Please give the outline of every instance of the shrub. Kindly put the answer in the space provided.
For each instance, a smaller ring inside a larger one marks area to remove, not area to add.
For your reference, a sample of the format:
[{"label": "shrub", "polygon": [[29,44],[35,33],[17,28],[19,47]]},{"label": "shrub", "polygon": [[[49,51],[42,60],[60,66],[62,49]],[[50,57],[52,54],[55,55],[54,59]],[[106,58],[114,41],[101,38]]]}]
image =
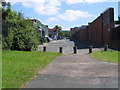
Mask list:
[{"label": "shrub", "polygon": [[3,30],[2,34],[3,38],[2,43],[3,41],[3,49],[17,50],[21,50],[30,51],[32,49],[36,49],[37,47],[40,43],[40,32],[39,34],[37,28],[34,27],[32,21],[25,19],[20,15],[23,15],[19,13],[21,12],[17,13],[13,11],[9,8],[6,11],[4,8],[2,14],[7,16],[5,17],[4,15],[2,26],[3,26]]}]

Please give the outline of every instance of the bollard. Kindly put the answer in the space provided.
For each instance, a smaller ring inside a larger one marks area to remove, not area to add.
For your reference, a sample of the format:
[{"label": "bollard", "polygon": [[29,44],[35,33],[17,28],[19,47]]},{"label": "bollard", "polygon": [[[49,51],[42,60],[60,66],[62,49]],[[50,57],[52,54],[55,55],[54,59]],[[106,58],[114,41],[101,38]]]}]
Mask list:
[{"label": "bollard", "polygon": [[43,49],[44,53],[46,50],[46,46],[44,46]]},{"label": "bollard", "polygon": [[104,51],[108,51],[108,45],[105,45],[104,50]]},{"label": "bollard", "polygon": [[77,54],[77,47],[75,45],[73,48],[74,54]]},{"label": "bollard", "polygon": [[59,53],[62,53],[62,47],[59,47]]},{"label": "bollard", "polygon": [[89,46],[89,53],[92,53],[92,46]]}]

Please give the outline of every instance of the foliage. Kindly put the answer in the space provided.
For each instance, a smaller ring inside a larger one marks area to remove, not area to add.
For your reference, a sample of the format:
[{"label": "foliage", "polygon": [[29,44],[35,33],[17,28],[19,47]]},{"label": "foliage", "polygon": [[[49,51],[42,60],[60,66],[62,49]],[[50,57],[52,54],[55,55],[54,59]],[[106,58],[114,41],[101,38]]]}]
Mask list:
[{"label": "foliage", "polygon": [[58,30],[58,35],[61,36],[62,36],[62,30],[61,32],[62,28],[62,27],[57,25],[53,28],[57,30]]},{"label": "foliage", "polygon": [[36,49],[37,47],[40,43],[40,34],[38,32],[37,28],[34,27],[32,21],[25,19],[24,18],[22,13],[21,12],[17,12],[13,11],[12,12],[11,5],[8,5],[7,9],[2,8],[2,17],[3,15],[2,20],[3,20],[2,23],[3,30],[2,34],[3,38],[3,49],[18,50],[24,50],[28,51],[32,49]]},{"label": "foliage", "polygon": [[42,69],[47,66],[50,62],[54,60],[54,58],[60,55],[59,53],[51,52],[39,52],[31,51],[33,52],[25,51],[3,51],[2,56],[2,72],[3,70],[2,75],[2,87],[5,88],[20,88],[22,84],[23,85],[38,73],[38,71]]},{"label": "foliage", "polygon": [[120,53],[120,51],[96,51],[92,53],[91,52],[91,57],[92,57],[98,60],[106,61],[107,62],[120,63],[120,60],[119,62],[118,57]]},{"label": "foliage", "polygon": [[71,36],[70,31],[62,31],[62,37],[64,38],[65,37],[69,38]]},{"label": "foliage", "polygon": [[62,38],[66,37],[70,37],[70,32],[68,31],[62,31],[62,27],[57,25],[53,28],[59,31],[58,32],[59,37],[63,37]]}]

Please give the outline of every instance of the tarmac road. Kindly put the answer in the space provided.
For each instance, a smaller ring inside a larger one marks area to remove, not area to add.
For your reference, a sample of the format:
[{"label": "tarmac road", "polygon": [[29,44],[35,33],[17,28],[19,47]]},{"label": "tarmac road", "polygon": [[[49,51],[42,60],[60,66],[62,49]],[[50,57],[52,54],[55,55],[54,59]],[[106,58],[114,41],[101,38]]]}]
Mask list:
[{"label": "tarmac road", "polygon": [[[100,61],[95,60],[90,57],[89,54],[83,51],[81,55],[81,53],[75,54],[69,54],[68,55],[68,51],[66,51],[67,54],[65,54],[56,58],[53,62],[49,64],[46,68],[39,72],[37,76],[30,82],[25,85],[24,88],[118,88],[118,64],[111,63]],[[74,43],[71,41],[67,40],[63,40],[61,41],[51,42],[48,49],[52,51],[57,47],[57,48],[62,45],[67,48],[64,49],[67,49],[74,46]],[[54,47],[55,48],[53,49],[50,47]],[[70,53],[72,52],[72,48],[70,51],[71,51]],[[87,49],[82,49],[85,50]],[[54,46],[53,45],[54,43]]]}]

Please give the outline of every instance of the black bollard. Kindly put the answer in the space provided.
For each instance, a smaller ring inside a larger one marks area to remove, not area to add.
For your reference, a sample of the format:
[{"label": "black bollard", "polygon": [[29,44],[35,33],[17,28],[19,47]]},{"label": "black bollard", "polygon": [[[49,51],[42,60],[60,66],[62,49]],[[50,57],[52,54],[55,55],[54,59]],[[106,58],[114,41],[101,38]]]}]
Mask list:
[{"label": "black bollard", "polygon": [[73,48],[74,54],[77,54],[77,47],[75,45]]},{"label": "black bollard", "polygon": [[89,46],[89,53],[92,53],[92,46]]},{"label": "black bollard", "polygon": [[44,46],[43,49],[44,53],[46,50],[46,46]]},{"label": "black bollard", "polygon": [[59,47],[59,53],[62,53],[62,47]]},{"label": "black bollard", "polygon": [[108,45],[105,45],[104,47],[104,51],[108,51]]}]

